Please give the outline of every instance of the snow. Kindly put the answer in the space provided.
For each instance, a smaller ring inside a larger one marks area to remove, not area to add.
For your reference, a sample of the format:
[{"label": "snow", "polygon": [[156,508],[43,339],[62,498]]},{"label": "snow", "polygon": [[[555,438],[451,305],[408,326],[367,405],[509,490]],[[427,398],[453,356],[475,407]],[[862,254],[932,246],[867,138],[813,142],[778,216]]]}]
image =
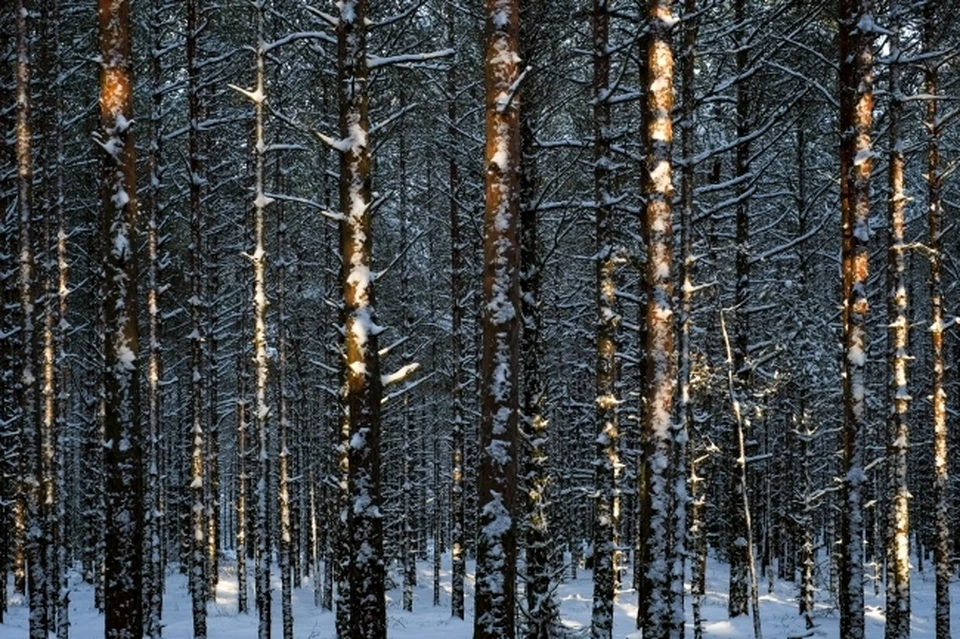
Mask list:
[{"label": "snow", "polygon": [[[402,611],[399,566],[389,566],[398,587],[387,592],[387,622],[389,639],[467,639],[473,636],[474,563],[467,562],[465,621],[450,617],[451,557],[447,552],[441,561],[441,606],[432,607],[432,561],[418,562],[418,576],[414,594],[414,613]],[[223,561],[215,598],[208,606],[208,639],[256,639],[257,619],[255,611],[246,616],[236,613],[237,581],[234,559]],[[726,614],[728,567],[711,557],[706,570],[707,587],[702,603],[705,639],[752,637],[752,620],[748,615],[730,619]],[[765,578],[760,582],[760,607],[765,637],[807,636],[803,618],[797,612],[797,584],[776,580],[770,592]],[[191,602],[186,578],[173,564],[168,570],[163,606],[164,638],[186,639],[192,636]],[[295,639],[334,639],[334,612],[325,612],[314,606],[312,584],[306,581],[292,592]],[[563,624],[575,632],[589,628],[592,600],[591,571],[580,568],[577,579],[560,584],[556,592]],[[93,589],[75,574],[70,577],[70,604],[71,638],[103,637],[103,618],[93,607]],[[912,600],[911,639],[934,639],[934,573],[929,569],[925,573],[912,572],[911,594]],[[622,591],[614,607],[613,636],[619,639],[641,639],[636,627],[637,598],[633,590]],[[8,583],[10,608],[0,629],[0,639],[26,639],[28,623],[27,598],[13,594],[12,581]],[[814,617],[814,638],[834,638],[839,636],[839,620],[835,605],[818,589]],[[865,585],[865,623],[867,639],[882,639],[884,623],[884,595],[874,596],[872,582]],[[960,624],[960,582],[951,582],[952,624]],[[282,621],[280,597],[273,597],[272,636],[281,637]],[[685,585],[686,637],[693,637],[691,599],[688,581]],[[281,589],[276,568],[270,572],[274,591]],[[249,582],[249,597],[253,601],[253,579]],[[628,572],[621,583],[632,583]]]},{"label": "snow", "polygon": [[126,371],[131,371],[135,369],[136,354],[125,344],[119,347],[117,351],[117,360],[119,365]]}]

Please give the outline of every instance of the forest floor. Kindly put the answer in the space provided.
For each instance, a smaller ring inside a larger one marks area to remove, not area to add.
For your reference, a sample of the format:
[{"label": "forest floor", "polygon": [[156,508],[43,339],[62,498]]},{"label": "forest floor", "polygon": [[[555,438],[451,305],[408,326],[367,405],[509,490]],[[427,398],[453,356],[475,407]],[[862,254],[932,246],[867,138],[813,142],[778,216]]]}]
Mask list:
[{"label": "forest floor", "polygon": [[[401,610],[401,590],[395,589],[388,592],[388,631],[391,639],[467,639],[472,636],[472,618],[473,564],[468,564],[466,621],[450,618],[449,554],[441,571],[441,606],[433,607],[432,567],[429,562],[421,563],[412,614]],[[791,637],[838,639],[839,625],[836,606],[825,600],[826,593],[819,592],[814,631],[806,631],[804,620],[797,614],[796,585],[786,581],[776,581],[770,593],[765,579],[761,584],[761,617],[764,639],[787,639]],[[711,560],[708,566],[707,581],[708,591],[702,606],[705,637],[750,639],[753,635],[752,620],[746,616],[730,620],[726,611],[727,565]],[[237,614],[235,566],[224,565],[215,601],[209,603],[209,639],[255,639],[257,631],[256,611],[248,615]],[[591,613],[592,584],[590,570],[580,570],[577,579],[562,583],[557,590],[563,624],[569,628],[572,636],[587,635]],[[192,636],[191,607],[185,576],[176,571],[169,575],[163,606],[164,637],[168,639],[188,639]],[[321,611],[313,605],[313,589],[308,585],[293,592],[294,639],[330,639],[334,637],[334,613]],[[934,592],[933,571],[914,572],[912,582],[912,639],[934,638]],[[77,639],[96,639],[103,636],[103,617],[93,609],[93,588],[83,583],[74,586],[70,605],[71,637]],[[642,636],[635,630],[636,594],[629,590],[620,595],[615,609],[614,634],[615,639],[638,639]],[[10,601],[5,623],[0,624],[0,639],[25,639],[27,635],[27,609],[25,599],[15,594]],[[870,582],[866,589],[866,634],[868,639],[881,639],[883,635],[883,595],[876,596]],[[275,581],[272,614],[273,637],[282,638],[279,583]],[[954,582],[951,587],[952,628],[960,628],[960,583]],[[693,637],[689,590],[686,598],[687,637]],[[251,583],[250,606],[254,605]],[[628,574],[623,583],[631,583]]]}]

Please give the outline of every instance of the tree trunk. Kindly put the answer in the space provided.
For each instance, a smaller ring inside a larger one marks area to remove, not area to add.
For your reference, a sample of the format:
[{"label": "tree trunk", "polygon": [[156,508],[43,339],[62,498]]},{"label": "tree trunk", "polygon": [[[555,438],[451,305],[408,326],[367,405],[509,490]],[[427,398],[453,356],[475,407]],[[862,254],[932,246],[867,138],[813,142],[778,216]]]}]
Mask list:
[{"label": "tree trunk", "polygon": [[866,430],[865,369],[867,346],[866,338],[870,176],[872,164],[871,140],[873,99],[872,88],[873,60],[872,54],[873,32],[861,28],[872,21],[870,0],[839,0],[840,39],[840,189],[842,228],[843,359],[842,366],[844,409],[844,446],[842,476],[840,590],[841,636],[851,639],[864,639],[863,546],[863,489],[866,478],[864,470],[864,451]]},{"label": "tree trunk", "polygon": [[374,300],[374,278],[371,271],[372,253],[371,218],[371,182],[367,82],[367,0],[346,0],[340,4],[340,15],[337,23],[340,140],[341,284],[343,297],[345,373],[343,406],[349,426],[348,461],[349,465],[348,484],[349,497],[348,520],[350,563],[348,569],[350,592],[348,638],[353,639],[378,639],[386,636],[386,618],[384,584],[383,531],[381,514],[380,455],[380,408],[382,392],[377,335],[382,330],[376,323]]},{"label": "tree trunk", "polygon": [[[160,200],[164,174],[163,159],[163,69],[160,54],[162,47],[162,31],[156,30],[153,35],[150,69],[151,103],[147,157],[147,167],[149,182],[144,203],[146,221],[147,275],[147,319],[148,325],[147,402],[146,465],[148,479],[145,486],[145,551],[146,564],[144,575],[144,633],[150,639],[158,639],[161,635],[162,597],[164,578],[162,565],[161,510],[161,427],[164,421],[162,386],[163,372],[163,320],[161,299],[164,256],[160,226],[162,219]],[[159,24],[163,13],[162,0],[153,0],[152,5],[152,19]]]},{"label": "tree trunk", "polygon": [[924,93],[927,95],[925,125],[927,132],[927,203],[928,207],[931,323],[932,402],[934,483],[933,488],[934,514],[935,613],[937,639],[950,639],[950,603],[949,586],[952,569],[950,522],[947,404],[944,367],[944,334],[941,238],[943,231],[942,173],[940,166],[940,134],[942,127],[938,113],[939,86],[938,69],[942,59],[937,53],[936,30],[938,26],[938,3],[927,0],[923,8],[923,52],[931,57],[925,61]]},{"label": "tree trunk", "polygon": [[668,0],[650,0],[648,4],[648,30],[645,86],[647,90],[644,139],[646,159],[645,183],[646,205],[643,231],[647,246],[646,283],[646,340],[643,346],[647,362],[646,410],[643,423],[645,456],[641,515],[643,548],[642,598],[638,612],[644,638],[679,639],[683,632],[682,583],[676,584],[671,564],[682,561],[683,539],[672,540],[675,521],[684,519],[686,491],[680,479],[686,469],[673,467],[677,458],[676,447],[684,445],[673,422],[674,398],[677,382],[677,362],[674,337],[672,197],[673,193],[671,157],[673,96],[672,5]]},{"label": "tree trunk", "polygon": [[204,442],[206,422],[205,388],[205,307],[206,303],[202,197],[202,164],[200,152],[200,121],[202,116],[199,92],[200,68],[198,40],[201,20],[199,0],[186,0],[186,37],[187,101],[189,121],[187,144],[190,177],[188,191],[190,230],[189,260],[191,287],[189,303],[192,332],[189,336],[191,373],[190,382],[191,455],[188,493],[190,504],[190,544],[188,578],[192,604],[193,633],[196,639],[206,639],[207,627],[206,623],[208,591],[206,576],[206,532],[204,486]]},{"label": "tree trunk", "polygon": [[[737,387],[737,401],[745,402],[750,378],[750,369],[747,361],[750,331],[749,316],[746,307],[750,300],[750,264],[749,245],[750,237],[749,198],[750,148],[749,139],[750,85],[746,75],[749,49],[747,42],[747,0],[736,0],[734,9],[736,52],[735,56],[738,79],[736,87],[736,110],[737,142],[735,154],[736,204],[735,286],[733,364]],[[747,613],[749,600],[748,596],[749,576],[746,519],[740,492],[748,490],[748,483],[741,484],[741,468],[739,462],[737,427],[730,430],[728,453],[730,461],[730,531],[727,550],[730,564],[728,615],[734,617]]]},{"label": "tree trunk", "polygon": [[909,341],[908,290],[905,278],[905,216],[906,204],[902,131],[903,96],[900,84],[900,28],[903,8],[895,2],[891,5],[890,72],[889,138],[890,142],[889,173],[890,198],[888,206],[887,310],[888,332],[888,372],[886,463],[887,495],[885,550],[887,565],[885,639],[908,639],[910,631],[909,499],[907,475],[909,428],[907,420],[910,399],[908,384]]},{"label": "tree trunk", "polygon": [[[457,147],[457,131],[458,115],[456,95],[459,89],[456,74],[456,65],[451,65],[447,71],[448,131],[450,154],[448,161],[448,175],[451,259],[451,363],[452,367],[451,384],[452,423],[451,428],[451,486],[450,490],[452,579],[451,590],[451,613],[453,617],[464,619],[465,543],[464,481],[464,415],[463,396],[464,376],[463,337],[462,278],[464,269],[462,252],[463,244],[460,233],[459,208],[459,196],[460,182],[457,158],[453,152]],[[447,3],[447,44],[452,47],[455,41],[456,9],[453,3]]]},{"label": "tree trunk", "polygon": [[[293,639],[292,589],[293,585],[292,563],[294,551],[290,487],[292,448],[290,417],[291,412],[288,373],[289,348],[287,294],[286,290],[288,271],[285,208],[282,201],[277,206],[277,225],[276,296],[278,313],[277,338],[277,376],[279,407],[279,447],[277,501],[280,524],[279,555],[279,568],[281,584],[281,606],[283,639]],[[284,189],[282,179],[283,172],[278,159],[276,185],[277,192],[282,193]]]},{"label": "tree trunk", "polygon": [[608,0],[593,0],[593,113],[594,159],[593,180],[597,251],[596,262],[596,311],[597,317],[596,358],[596,424],[595,499],[593,534],[593,599],[590,636],[594,639],[608,639],[612,638],[614,605],[619,557],[619,529],[620,509],[619,476],[621,467],[617,387],[617,341],[620,318],[617,312],[616,287],[616,270],[619,257],[613,228],[613,159],[611,155],[611,135],[609,23],[610,19]]},{"label": "tree trunk", "polygon": [[517,488],[519,361],[519,281],[520,259],[518,236],[520,194],[519,183],[521,162],[520,103],[516,93],[519,74],[519,43],[520,21],[518,0],[485,0],[486,27],[485,50],[485,213],[483,229],[484,270],[483,307],[483,340],[481,374],[481,420],[478,489],[477,580],[474,628],[475,639],[513,639],[515,635],[516,526],[513,520]]},{"label": "tree trunk", "polygon": [[[522,164],[520,172],[520,273],[519,278],[522,326],[521,333],[521,399],[520,416],[525,450],[524,463],[524,488],[526,497],[524,506],[525,566],[526,621],[524,633],[527,639],[550,639],[559,623],[559,612],[553,597],[552,578],[555,564],[552,550],[555,546],[548,519],[548,492],[550,484],[547,453],[548,447],[548,421],[545,412],[547,388],[543,370],[542,315],[542,264],[538,210],[542,196],[537,155],[539,151],[536,140],[539,125],[533,99],[527,98],[520,115]],[[524,59],[535,59],[535,48],[539,46],[536,17],[545,8],[542,2],[534,1],[524,7],[521,22],[521,53]],[[535,92],[530,88],[539,75],[527,79],[525,96],[530,96]]]},{"label": "tree trunk", "polygon": [[[697,0],[684,0],[681,112],[681,153],[682,157],[680,207],[680,223],[682,260],[679,266],[681,287],[680,296],[679,408],[680,427],[692,441],[695,428],[693,404],[690,394],[691,372],[691,349],[695,256],[693,250],[693,228],[696,163],[694,157],[696,128],[696,49],[699,24],[697,13]],[[691,514],[689,532],[684,518],[677,515],[675,526],[677,540],[686,540],[691,559],[691,589],[695,639],[703,639],[701,604],[705,589],[705,566],[701,561],[701,548],[705,560],[706,534],[703,512],[706,500],[703,491],[706,485],[699,473],[706,460],[706,455],[696,448],[697,443],[690,447],[693,454],[689,466],[689,481]],[[683,473],[688,464],[676,464],[675,473]],[[682,570],[672,578],[683,581],[682,562],[677,562]],[[682,611],[682,592],[679,603]]]},{"label": "tree trunk", "polygon": [[142,598],[142,525],[143,489],[139,411],[139,330],[138,326],[136,252],[138,247],[134,141],[132,132],[133,114],[133,89],[130,12],[129,0],[99,0],[101,75],[100,103],[101,127],[97,141],[105,152],[102,175],[102,229],[105,267],[103,312],[105,332],[104,361],[104,467],[106,512],[104,586],[105,627],[107,639],[138,639],[143,633]]},{"label": "tree trunk", "polygon": [[17,57],[16,70],[16,92],[17,212],[19,231],[19,301],[21,317],[20,393],[21,479],[25,521],[25,552],[27,567],[27,586],[29,597],[29,639],[47,639],[47,566],[43,533],[42,458],[42,430],[40,422],[40,371],[35,370],[39,360],[35,305],[37,279],[34,249],[33,209],[34,173],[31,82],[32,68],[30,9],[26,0],[18,0],[16,8]]}]

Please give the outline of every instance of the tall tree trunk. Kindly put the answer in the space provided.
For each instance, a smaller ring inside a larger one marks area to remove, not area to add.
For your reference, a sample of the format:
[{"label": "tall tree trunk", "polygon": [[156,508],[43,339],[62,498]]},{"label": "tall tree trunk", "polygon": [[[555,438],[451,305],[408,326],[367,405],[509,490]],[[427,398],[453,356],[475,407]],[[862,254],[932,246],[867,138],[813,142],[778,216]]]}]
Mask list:
[{"label": "tall tree trunk", "polygon": [[105,271],[103,313],[105,332],[104,359],[104,438],[103,446],[106,511],[104,585],[105,630],[107,639],[138,639],[143,634],[142,593],[143,478],[142,473],[139,392],[139,328],[138,324],[136,251],[138,246],[134,140],[132,132],[133,114],[133,84],[129,0],[99,0],[101,130],[97,141],[104,151],[102,178],[102,228]]},{"label": "tall tree trunk", "polygon": [[236,492],[236,547],[238,590],[238,613],[248,613],[247,545],[248,527],[247,497],[248,489],[247,445],[249,414],[249,378],[248,365],[245,355],[245,348],[241,345],[238,349],[236,368],[237,372],[236,409],[237,420],[236,439],[236,467],[235,472]]},{"label": "tall tree trunk", "polygon": [[[697,0],[684,0],[681,111],[681,164],[680,223],[682,259],[679,268],[680,291],[679,414],[680,428],[692,439],[695,427],[693,405],[690,394],[691,372],[691,344],[695,258],[693,250],[693,230],[695,178],[696,164],[694,160],[696,127],[696,49],[699,24],[697,13]],[[690,528],[687,532],[685,518],[677,516],[675,528],[677,541],[686,538],[691,556],[691,588],[695,639],[702,639],[701,603],[705,588],[705,567],[700,560],[701,546],[705,555],[706,535],[703,513],[705,501],[702,491],[706,485],[698,471],[706,460],[697,449],[691,446],[694,454],[689,465],[689,478],[691,514]],[[682,473],[686,465],[676,464],[675,473]],[[682,584],[682,570],[679,576]]]},{"label": "tall tree trunk", "polygon": [[903,98],[900,82],[900,28],[903,8],[894,0],[891,7],[890,70],[889,138],[890,142],[889,173],[887,291],[888,353],[888,375],[886,461],[887,494],[886,533],[885,537],[887,566],[885,639],[908,639],[910,631],[909,499],[907,476],[909,426],[907,420],[910,398],[908,384],[909,341],[908,300],[904,240],[906,203],[902,130]]},{"label": "tall tree trunk", "polygon": [[672,127],[673,94],[672,3],[668,0],[650,0],[648,4],[648,30],[645,87],[647,91],[644,139],[646,159],[645,183],[646,207],[643,230],[647,248],[646,283],[647,290],[645,351],[647,362],[646,410],[643,423],[645,456],[641,517],[643,548],[642,598],[639,613],[644,638],[679,639],[683,633],[682,584],[674,583],[672,562],[682,562],[683,539],[671,540],[676,519],[684,519],[686,492],[681,478],[686,469],[673,467],[677,458],[676,447],[684,445],[673,422],[674,398],[677,382],[677,362],[674,337],[672,197],[673,193],[671,155],[673,134]]},{"label": "tall tree trunk", "polygon": [[942,126],[938,116],[939,84],[938,69],[942,59],[937,53],[938,3],[927,0],[923,8],[923,49],[929,57],[925,62],[924,91],[927,95],[925,125],[927,132],[927,203],[928,207],[931,323],[932,402],[934,483],[933,488],[934,512],[935,614],[937,639],[950,639],[950,601],[949,586],[953,564],[951,556],[947,405],[945,385],[943,342],[944,335],[941,237],[943,231],[942,174],[940,166],[940,135]]},{"label": "tall tree trunk", "polygon": [[[145,554],[146,562],[144,577],[144,633],[150,639],[158,639],[161,635],[163,581],[161,527],[161,453],[160,448],[161,426],[164,422],[162,387],[163,369],[161,293],[162,289],[163,248],[160,227],[162,217],[160,201],[164,174],[163,159],[163,68],[160,53],[163,47],[161,29],[153,32],[150,61],[151,106],[147,164],[149,182],[144,203],[146,221],[147,277],[147,320],[148,324],[147,401],[146,464],[148,478],[145,487]],[[163,0],[153,0],[151,20],[159,25],[163,15]]]},{"label": "tall tree trunk", "polygon": [[871,144],[873,99],[872,87],[873,67],[872,47],[874,34],[862,26],[872,23],[871,0],[839,0],[840,42],[840,190],[842,225],[843,358],[842,369],[844,408],[844,445],[842,475],[840,590],[841,636],[851,639],[864,639],[863,535],[864,440],[866,433],[866,408],[864,372],[867,348],[866,338],[870,176],[872,164]]},{"label": "tall tree trunk", "polygon": [[[291,469],[291,454],[290,395],[288,385],[289,338],[288,334],[287,281],[288,270],[285,208],[280,201],[277,205],[277,225],[276,296],[278,313],[277,338],[277,377],[279,408],[279,426],[278,441],[279,447],[277,501],[280,522],[279,557],[279,568],[281,584],[281,607],[283,639],[293,639],[292,587],[293,531],[292,527],[290,485]],[[283,170],[278,161],[276,186],[277,192],[283,193]]]},{"label": "tall tree trunk", "polygon": [[597,316],[596,357],[596,423],[595,500],[593,534],[593,598],[591,624],[591,636],[595,639],[608,639],[612,637],[614,604],[619,560],[619,539],[620,509],[619,476],[621,467],[617,388],[617,340],[620,317],[617,312],[616,287],[616,270],[619,257],[614,231],[613,206],[614,191],[611,149],[610,63],[609,30],[610,17],[608,0],[593,0],[593,114],[594,158],[593,181],[597,252],[596,259],[596,312]]},{"label": "tall tree trunk", "polygon": [[266,208],[274,201],[264,192],[266,155],[264,104],[266,100],[266,59],[264,22],[266,10],[266,0],[259,0],[254,6],[256,23],[257,43],[255,50],[255,87],[251,92],[232,86],[254,104],[254,142],[253,147],[254,167],[253,233],[254,251],[247,256],[252,264],[253,348],[254,382],[253,422],[257,440],[257,471],[255,533],[256,538],[255,569],[256,606],[258,614],[258,639],[271,639],[271,549],[268,500],[268,488],[271,470],[269,420],[271,411],[268,399],[269,381],[269,359],[267,341],[267,313],[268,301],[266,283],[267,262],[266,247]]},{"label": "tall tree trunk", "polygon": [[[735,287],[733,365],[737,383],[738,401],[745,402],[750,376],[749,366],[747,361],[750,330],[749,314],[746,308],[750,300],[750,268],[749,255],[750,227],[748,190],[750,169],[749,118],[751,100],[749,80],[746,75],[749,58],[747,18],[747,0],[736,0],[734,7],[737,81],[736,90],[736,116],[737,142],[735,154],[736,204]],[[741,470],[739,462],[737,428],[731,428],[728,450],[730,485],[728,553],[730,564],[728,615],[732,617],[747,613],[749,600],[748,593],[749,575],[746,520],[741,492],[748,490],[749,483],[741,482]]]},{"label": "tall tree trunk", "polygon": [[[451,383],[452,422],[451,429],[451,481],[450,496],[451,518],[451,613],[453,617],[464,619],[465,543],[464,472],[464,420],[463,387],[466,383],[462,342],[463,338],[462,278],[464,269],[459,214],[459,196],[460,182],[457,158],[453,150],[457,148],[457,130],[458,122],[456,65],[450,65],[447,71],[448,131],[449,145],[448,174],[451,262],[451,360],[452,364]],[[447,2],[447,45],[453,47],[455,40],[456,16],[457,10],[453,2]]]},{"label": "tall tree trunk", "polygon": [[204,441],[206,424],[205,385],[205,307],[206,303],[202,197],[203,173],[200,145],[202,109],[200,98],[200,66],[198,41],[201,27],[200,0],[186,0],[186,43],[187,99],[189,122],[187,142],[189,171],[190,263],[191,295],[189,299],[191,330],[190,336],[190,431],[191,451],[188,496],[190,504],[190,542],[188,578],[192,604],[193,633],[196,639],[206,639],[207,629],[206,623],[208,591],[206,576],[206,532],[204,486]]},{"label": "tall tree trunk", "polygon": [[348,638],[353,639],[377,639],[387,635],[384,585],[383,530],[380,509],[381,496],[380,473],[380,408],[382,392],[377,336],[381,329],[377,326],[374,303],[374,277],[371,271],[372,252],[371,219],[371,178],[367,84],[367,0],[346,0],[340,4],[340,15],[337,23],[340,130],[340,211],[342,216],[340,242],[342,266],[341,278],[344,320],[345,381],[343,403],[349,426],[348,463],[348,521],[350,564],[348,569],[350,593]]},{"label": "tall tree trunk", "polygon": [[519,293],[520,258],[518,236],[520,194],[519,183],[521,162],[520,103],[516,93],[519,74],[519,46],[520,20],[518,0],[485,0],[486,31],[485,46],[485,213],[483,229],[484,276],[483,301],[483,339],[481,373],[480,461],[478,474],[477,571],[474,634],[475,639],[513,639],[515,635],[516,528],[513,518],[516,500],[518,443]]},{"label": "tall tree trunk", "polygon": [[[549,470],[547,465],[548,421],[545,412],[547,388],[543,370],[542,315],[541,311],[542,251],[540,244],[539,207],[542,197],[537,153],[538,112],[532,97],[525,100],[520,116],[522,165],[520,172],[520,270],[519,279],[522,323],[521,336],[522,381],[520,415],[525,450],[524,463],[524,484],[525,496],[524,513],[526,621],[524,633],[527,639],[550,639],[559,623],[559,612],[553,596],[554,548],[548,517]],[[538,40],[540,28],[535,19],[546,8],[542,2],[533,1],[523,8],[521,31],[521,52],[524,59],[533,59],[537,48],[542,45]],[[540,78],[536,75],[528,81],[525,96],[532,96],[534,90],[529,87]]]},{"label": "tall tree trunk", "polygon": [[42,429],[39,421],[40,411],[38,356],[38,332],[35,323],[36,271],[33,228],[34,172],[31,81],[32,67],[30,8],[26,0],[17,0],[16,11],[17,56],[16,69],[16,99],[17,209],[19,236],[19,300],[21,316],[20,394],[21,480],[25,510],[25,548],[29,602],[29,639],[47,639],[47,582],[45,548],[43,536],[42,463]]},{"label": "tall tree trunk", "polygon": [[[416,434],[409,404],[409,394],[403,394],[401,409],[402,454],[401,469],[401,558],[403,577],[402,607],[404,611],[413,612],[414,589],[416,585],[416,566],[417,550],[415,513],[417,509],[414,482],[416,472],[413,451]],[[400,259],[400,311],[403,337],[412,336],[413,326],[412,311],[409,307],[409,290],[410,268],[406,255],[409,238],[409,219],[407,199],[407,148],[405,132],[399,131],[397,161],[399,187],[398,202],[400,251],[404,251]],[[398,92],[399,109],[403,110],[408,105],[402,79]],[[403,365],[407,367],[412,361],[412,354],[405,343],[402,352]]]},{"label": "tall tree trunk", "polygon": [[[6,454],[0,460],[0,623],[3,623],[8,601],[7,574],[13,563],[11,553],[13,546],[13,504],[18,501],[15,490],[17,437],[10,432],[17,421],[16,378],[17,363],[15,355],[19,350],[15,315],[12,311],[16,303],[17,287],[15,262],[17,233],[13,228],[16,224],[14,218],[18,213],[16,204],[17,188],[7,188],[7,181],[14,177],[8,174],[0,183],[0,269],[0,332],[4,337],[0,342],[0,420],[3,428],[2,436],[11,442]],[[15,103],[16,67],[15,62],[17,29],[14,11],[5,11],[0,16],[0,100],[8,105]],[[17,165],[16,140],[4,135],[0,145],[1,161],[12,167]],[[15,109],[5,108],[0,115],[0,130],[9,131],[15,128],[16,117]]]},{"label": "tall tree trunk", "polygon": [[[205,283],[206,365],[206,401],[205,476],[204,485],[206,541],[205,556],[205,567],[208,599],[215,599],[219,580],[220,514],[220,504],[221,488],[220,484],[219,409],[219,361],[217,331],[217,320],[220,310],[218,300],[220,277],[219,264],[217,260],[218,246],[218,230],[207,223],[204,230],[204,270],[206,274]],[[206,177],[201,180],[206,184]]]}]

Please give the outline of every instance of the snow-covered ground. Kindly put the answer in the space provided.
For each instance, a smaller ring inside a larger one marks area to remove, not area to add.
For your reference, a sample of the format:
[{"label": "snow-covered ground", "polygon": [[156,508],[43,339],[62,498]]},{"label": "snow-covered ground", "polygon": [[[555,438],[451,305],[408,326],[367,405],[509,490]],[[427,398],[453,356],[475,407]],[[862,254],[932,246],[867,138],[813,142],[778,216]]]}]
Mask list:
[{"label": "snow-covered ground", "polygon": [[[390,637],[398,639],[467,639],[472,636],[472,564],[468,565],[467,600],[467,620],[451,619],[449,603],[449,554],[441,572],[441,607],[432,606],[432,571],[429,562],[420,565],[413,614],[401,610],[399,589],[388,592],[388,624]],[[761,585],[761,614],[764,638],[774,639],[806,636],[836,639],[839,635],[837,610],[820,595],[813,634],[807,633],[803,619],[797,614],[796,586],[789,582],[777,582],[769,595],[765,580]],[[225,566],[215,601],[209,604],[209,639],[255,639],[257,627],[255,612],[249,615],[237,614],[235,569]],[[731,621],[726,614],[726,589],[727,567],[712,560],[708,567],[708,592],[702,607],[705,636],[750,639],[753,634],[751,618],[744,616]],[[192,636],[191,609],[185,576],[175,573],[168,577],[163,611],[164,637],[171,639],[188,639]],[[560,585],[557,594],[564,624],[585,634],[590,622],[592,587],[590,571],[580,570],[577,579]],[[325,639],[334,637],[334,614],[314,608],[312,588],[308,586],[293,592],[295,639]],[[932,571],[912,574],[912,639],[934,638],[934,588]],[[76,585],[71,601],[71,637],[78,639],[96,639],[103,636],[103,618],[93,609],[93,591],[88,585]],[[640,634],[635,631],[636,594],[624,591],[616,604],[614,637],[639,639]],[[11,600],[5,623],[0,625],[0,639],[25,639],[27,635],[27,610],[25,601],[17,596]],[[872,583],[866,589],[866,626],[868,639],[880,639],[883,635],[883,597],[874,596]],[[279,586],[277,582],[273,599],[273,637],[282,637]],[[952,584],[952,628],[960,628],[960,583]],[[687,596],[688,637],[692,637],[690,600]],[[254,605],[251,586],[250,606]]]}]

